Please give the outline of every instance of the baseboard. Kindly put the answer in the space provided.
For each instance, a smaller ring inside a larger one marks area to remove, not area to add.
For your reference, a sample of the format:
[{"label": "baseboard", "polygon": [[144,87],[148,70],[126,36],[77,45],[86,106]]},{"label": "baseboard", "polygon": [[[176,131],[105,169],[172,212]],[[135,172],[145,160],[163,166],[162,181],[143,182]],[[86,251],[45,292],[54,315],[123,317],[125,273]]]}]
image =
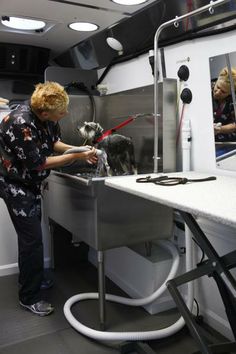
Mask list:
[{"label": "baseboard", "polygon": [[229,340],[233,341],[235,340],[231,329],[229,324],[228,321],[218,315],[212,311],[205,309],[207,310],[202,309],[201,314],[203,315],[204,319],[204,320],[209,326],[213,328],[222,335],[229,339]]},{"label": "baseboard", "polygon": [[[17,274],[19,271],[18,267],[18,263],[11,263],[13,264],[1,265],[0,266],[0,277],[2,276],[6,276],[14,274]],[[52,258],[48,257],[44,259],[44,267],[46,268],[50,268],[51,266],[51,259]]]},{"label": "baseboard", "polygon": [[12,263],[14,264],[9,264],[0,266],[0,276],[5,276],[18,273],[19,272],[18,267],[18,263]]}]

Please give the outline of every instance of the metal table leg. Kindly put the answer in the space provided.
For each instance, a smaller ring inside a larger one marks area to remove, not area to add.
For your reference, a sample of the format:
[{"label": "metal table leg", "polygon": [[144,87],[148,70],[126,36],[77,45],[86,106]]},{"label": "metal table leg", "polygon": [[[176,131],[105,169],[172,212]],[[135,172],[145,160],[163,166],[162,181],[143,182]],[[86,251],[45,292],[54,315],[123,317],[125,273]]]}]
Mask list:
[{"label": "metal table leg", "polygon": [[208,348],[208,344],[202,336],[200,328],[194,320],[192,315],[188,309],[179,291],[178,290],[174,280],[169,280],[166,285],[174,300],[189,329],[199,348],[203,354],[212,354],[212,350]]},{"label": "metal table leg", "polygon": [[100,323],[100,327],[103,332],[105,329],[105,282],[104,263],[104,252],[102,251],[98,251],[97,255],[98,263],[98,283],[99,303],[99,309]]},{"label": "metal table leg", "polygon": [[191,214],[185,212],[179,211],[179,212],[188,226],[196,240],[202,248],[208,257],[210,261],[214,262],[215,266],[216,269],[218,273],[224,273],[234,289],[236,290],[236,280],[229,271],[229,269],[225,264],[223,258],[219,256],[214,248],[206,236],[203,232],[194,218]]},{"label": "metal table leg", "polygon": [[[179,211],[192,233],[197,242],[204,251],[208,257],[208,260],[204,262],[198,268],[184,274],[169,281],[166,285],[177,305],[181,314],[184,318],[188,327],[198,346],[201,352],[205,354],[218,353],[225,353],[232,349],[236,352],[236,343],[232,342],[215,344],[210,344],[206,341],[199,325],[195,321],[180,293],[177,288],[179,286],[193,280],[198,279],[204,275],[207,275],[215,280],[225,307],[227,316],[232,330],[236,339],[236,301],[235,296],[236,282],[229,270],[232,268],[236,267],[236,251],[228,253],[222,257],[219,256],[191,214],[185,212]],[[230,285],[230,286],[226,283],[222,277],[223,273]]]}]

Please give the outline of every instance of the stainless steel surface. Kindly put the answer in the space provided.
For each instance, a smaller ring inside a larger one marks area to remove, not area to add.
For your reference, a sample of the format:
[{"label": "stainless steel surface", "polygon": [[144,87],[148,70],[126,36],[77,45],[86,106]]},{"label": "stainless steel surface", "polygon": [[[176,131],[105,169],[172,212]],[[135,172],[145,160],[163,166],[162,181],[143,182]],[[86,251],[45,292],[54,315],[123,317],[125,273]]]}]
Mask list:
[{"label": "stainless steel surface", "polygon": [[155,153],[154,156],[154,170],[155,168],[155,162],[158,160],[159,172],[172,172],[176,171],[176,123],[177,91],[177,79],[163,79],[163,82],[158,84],[159,88],[159,115],[157,121],[157,125],[154,129],[154,133],[157,127],[158,138],[154,135],[154,149],[157,142],[158,148],[158,155],[157,160],[155,158]]},{"label": "stainless steel surface", "polygon": [[140,116],[132,122],[118,131],[118,133],[132,138],[134,146],[135,157],[137,164],[138,173],[148,173],[153,171],[153,139],[154,135],[153,130],[153,114],[153,102],[153,86],[147,86],[121,92],[114,94],[101,97],[101,109],[98,118],[99,123],[103,126],[105,130],[116,126],[127,119],[130,116],[141,113],[147,113],[147,116]]},{"label": "stainless steel surface", "polygon": [[52,172],[57,176],[63,178],[68,178],[69,180],[73,180],[77,182],[77,183],[81,183],[82,185],[89,186],[92,184],[92,179],[85,178],[78,176],[70,174],[60,172],[56,171]]},{"label": "stainless steel surface", "polygon": [[134,244],[142,241],[153,240],[159,238],[170,238],[172,230],[172,211],[167,207],[162,206],[150,201],[145,201],[138,197],[129,195],[123,192],[112,190],[104,185],[104,180],[94,180],[91,185],[86,186],[81,183],[80,179],[71,179],[67,177],[62,177],[53,173],[48,179],[48,190],[45,190],[44,197],[44,207],[46,216],[50,218],[93,248],[99,251],[121,246]]},{"label": "stainless steel surface", "polygon": [[173,210],[165,206],[122,192],[109,188],[104,185],[104,178],[97,178],[93,179],[86,185],[80,177],[70,176],[56,172],[52,172],[51,176],[47,179],[48,185],[43,194],[45,216],[57,223],[72,233],[74,239],[82,241],[98,251],[98,290],[100,325],[103,331],[105,327],[105,285],[104,262],[104,251],[108,249],[135,244],[144,241],[148,241],[160,238],[170,238],[172,234],[173,216]]},{"label": "stainless steel surface", "polygon": [[[130,116],[137,115],[137,118],[132,122],[119,130],[118,133],[132,138],[137,166],[138,173],[149,173],[153,172],[154,137],[153,94],[153,86],[148,86],[99,97],[94,96],[97,114],[97,120],[101,125],[105,131],[114,127],[124,121]],[[176,80],[172,79],[165,79],[165,82],[160,84],[162,87],[160,91],[160,101],[161,112],[159,136],[160,144],[163,144],[161,151],[165,155],[165,159],[160,153],[160,165],[164,172],[174,171],[176,168],[176,150],[175,146],[176,124],[176,97],[177,95]],[[84,143],[77,130],[77,127],[82,125],[86,121],[92,120],[92,108],[88,97],[79,95],[70,95],[69,116],[60,122],[62,136],[62,140],[69,144],[76,145],[80,145]],[[81,164],[77,163],[77,169],[74,164],[72,171],[74,174],[81,171]],[[66,173],[71,172],[71,169],[66,168],[61,171]],[[161,138],[165,135],[165,139]]]},{"label": "stainless steel surface", "polygon": [[[153,113],[153,86],[146,87],[126,91],[115,94],[100,97],[94,96],[96,106],[97,116],[97,120],[101,125],[105,131],[114,127],[124,121],[128,116],[140,113]],[[144,116],[138,117],[133,122],[119,130],[118,133],[132,138],[134,144],[135,156],[139,173],[153,172],[153,117],[149,114]],[[92,109],[88,96],[74,95],[70,95],[69,116],[60,122],[63,141],[69,144],[76,145],[80,145],[84,143],[77,130],[77,127],[83,125],[84,121],[90,121],[92,117]],[[77,172],[80,172],[80,166],[78,166]]]},{"label": "stainless steel surface", "polygon": [[56,172],[52,172],[51,176],[47,180],[48,184],[43,196],[44,204],[44,211],[46,218],[52,220],[71,232],[73,236],[73,240],[82,241],[98,251],[98,291],[100,324],[101,330],[105,330],[105,285],[104,262],[104,251],[108,249],[135,244],[144,241],[148,241],[160,238],[170,238],[172,234],[173,217],[173,213],[172,209],[144,199],[122,192],[109,188],[104,185],[104,178],[97,178],[90,180],[87,185],[80,177],[67,175]]},{"label": "stainless steel surface", "polygon": [[[48,188],[44,193],[44,210],[47,218],[51,219],[72,233],[74,241],[83,241],[93,248],[98,251],[99,310],[101,329],[105,328],[105,291],[104,268],[104,250],[149,241],[159,238],[170,238],[172,233],[172,225],[173,213],[171,209],[129,194],[108,188],[104,184],[104,178],[98,177],[88,178],[77,175],[83,167],[78,164],[58,171],[53,171],[48,179]],[[136,115],[136,120],[119,130],[120,134],[132,137],[139,174],[153,172],[153,87],[151,86],[102,97],[95,97],[97,115],[97,119],[105,130],[112,128],[124,121],[126,117]],[[176,80],[166,80],[162,86],[163,98],[162,104],[163,110],[162,129],[160,129],[160,143],[163,147],[163,155],[161,159],[164,169],[165,161],[169,171],[173,171],[175,167],[176,97]],[[87,96],[70,96],[69,117],[60,123],[63,141],[73,145],[82,145],[83,141],[77,131],[77,127],[85,121],[91,120],[91,108]]]},{"label": "stainless steel surface", "polygon": [[[60,121],[61,132],[62,136],[62,140],[72,145],[79,145],[83,144],[83,140],[80,136],[77,129],[79,125],[80,126],[85,122],[83,121],[88,121],[92,120],[93,111],[90,99],[87,95],[70,95],[70,101],[68,110],[70,114]],[[100,102],[99,97],[95,96],[96,106],[99,111]]]},{"label": "stainless steel surface", "polygon": [[[59,171],[54,171],[48,179],[49,189],[44,199],[45,208],[49,217],[97,250],[102,250],[122,245],[136,243],[143,240],[151,240],[158,237],[170,237],[172,214],[167,208],[159,207],[160,217],[156,217],[156,205],[151,202],[145,202],[136,197],[131,197],[116,191],[108,191],[104,184],[104,178],[100,177],[88,178],[78,174],[83,166],[77,164]],[[149,112],[150,114],[138,117],[130,124],[120,129],[119,133],[127,136],[131,136],[134,144],[135,154],[139,174],[153,172],[153,86],[149,86],[102,97],[95,97],[98,115],[97,119],[104,129],[109,129],[121,123],[127,116]],[[165,159],[161,158],[164,169],[166,163],[169,172],[175,170],[175,103],[176,80],[169,79],[164,82],[162,89],[165,93],[165,99],[163,99],[163,114],[166,118],[162,120],[163,133],[164,139],[159,135],[160,142]],[[60,122],[63,141],[73,145],[80,145],[84,142],[77,132],[77,126],[83,124],[91,112],[91,107],[87,96],[70,95],[69,116]]]},{"label": "stainless steel surface", "polygon": [[159,87],[158,85],[160,81],[159,78],[159,73],[160,67],[159,69],[158,45],[160,35],[162,30],[173,25],[177,28],[179,27],[179,22],[187,18],[189,18],[221,5],[229,1],[230,0],[216,0],[215,2],[211,1],[209,4],[187,13],[181,16],[177,16],[174,18],[161,24],[158,28],[155,34],[154,41],[154,133],[155,131],[154,140],[154,173],[158,172],[158,138],[159,134],[158,129],[158,120],[160,116],[159,107],[159,102],[158,91]]}]

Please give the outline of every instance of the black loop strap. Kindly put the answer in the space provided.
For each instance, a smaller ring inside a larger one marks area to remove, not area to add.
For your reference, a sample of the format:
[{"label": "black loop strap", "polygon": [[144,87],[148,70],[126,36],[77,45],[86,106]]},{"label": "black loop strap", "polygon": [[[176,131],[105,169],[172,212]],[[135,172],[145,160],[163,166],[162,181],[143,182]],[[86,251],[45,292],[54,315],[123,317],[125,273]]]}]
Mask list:
[{"label": "black loop strap", "polygon": [[174,185],[190,183],[195,182],[201,182],[217,180],[215,176],[211,176],[204,178],[194,179],[190,179],[183,177],[178,177],[173,176],[169,177],[165,175],[161,176],[155,177],[148,176],[135,179],[137,183],[153,183],[158,185],[169,186],[174,186]]}]

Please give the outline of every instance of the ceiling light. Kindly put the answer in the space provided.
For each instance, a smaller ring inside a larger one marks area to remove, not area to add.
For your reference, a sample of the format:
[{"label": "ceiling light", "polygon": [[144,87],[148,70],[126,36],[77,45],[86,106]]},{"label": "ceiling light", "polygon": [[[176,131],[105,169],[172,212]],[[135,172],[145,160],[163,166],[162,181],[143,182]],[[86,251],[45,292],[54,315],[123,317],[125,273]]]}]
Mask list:
[{"label": "ceiling light", "polygon": [[98,29],[99,28],[98,25],[92,23],[82,22],[77,22],[69,24],[69,28],[70,28],[76,31],[94,31]]},{"label": "ceiling light", "polygon": [[1,23],[6,26],[14,29],[27,30],[37,30],[41,29],[46,26],[45,22],[37,20],[23,18],[13,17],[9,17],[6,16],[2,17]]},{"label": "ceiling light", "polygon": [[115,3],[122,5],[136,5],[141,4],[148,1],[149,0],[111,0]]},{"label": "ceiling light", "polygon": [[123,45],[116,39],[112,37],[107,37],[106,40],[107,44],[113,49],[119,52],[117,53],[120,55],[124,54],[123,53]]}]

